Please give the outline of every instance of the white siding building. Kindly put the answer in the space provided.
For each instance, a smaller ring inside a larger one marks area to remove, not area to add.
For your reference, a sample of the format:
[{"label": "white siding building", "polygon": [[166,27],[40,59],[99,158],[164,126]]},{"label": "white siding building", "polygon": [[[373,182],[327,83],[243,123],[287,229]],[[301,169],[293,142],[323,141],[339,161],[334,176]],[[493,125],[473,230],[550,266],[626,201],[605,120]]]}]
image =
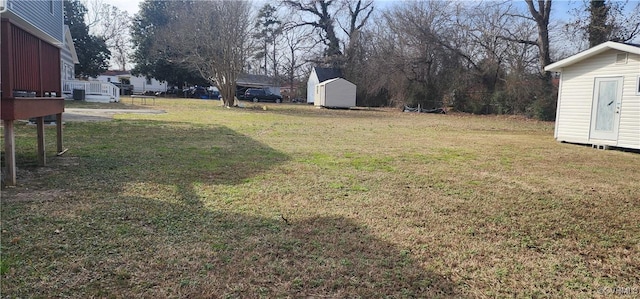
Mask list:
[{"label": "white siding building", "polygon": [[347,108],[356,106],[356,85],[342,78],[335,78],[320,83],[315,86],[315,100],[314,105],[316,106],[334,108]]},{"label": "white siding building", "polygon": [[313,104],[315,101],[315,89],[316,85],[322,82],[332,79],[342,77],[342,73],[339,69],[331,68],[327,68],[313,67],[309,76],[307,84],[307,103]]},{"label": "white siding building", "polygon": [[123,83],[129,80],[129,84],[133,85],[133,93],[156,92],[162,92],[167,90],[167,83],[164,81],[160,81],[153,78],[147,78],[144,76],[136,76],[132,75],[129,71],[118,71],[110,70],[100,75],[95,79],[102,82],[119,83]]},{"label": "white siding building", "polygon": [[560,72],[560,80],[554,138],[560,141],[601,146],[611,146],[636,149],[640,149],[640,46],[614,42],[607,42],[547,66],[546,71]]}]

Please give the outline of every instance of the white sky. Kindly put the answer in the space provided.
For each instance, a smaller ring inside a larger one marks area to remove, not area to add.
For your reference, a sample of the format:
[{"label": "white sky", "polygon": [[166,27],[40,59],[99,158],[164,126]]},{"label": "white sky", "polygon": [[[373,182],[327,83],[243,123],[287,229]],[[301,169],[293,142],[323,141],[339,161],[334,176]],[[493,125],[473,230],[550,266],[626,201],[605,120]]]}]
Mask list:
[{"label": "white sky", "polygon": [[[137,13],[139,9],[139,4],[144,0],[105,0],[104,2],[115,6],[122,10],[129,12],[129,15],[133,17]],[[558,1],[554,1],[553,8],[555,14],[559,14],[561,19],[566,13],[569,8],[578,4],[582,4],[581,0],[562,0]],[[382,6],[383,7],[388,5],[393,4],[394,0],[376,0],[378,3],[378,7]],[[629,2],[636,2],[639,0],[632,0]],[[629,3],[631,4],[627,6],[633,6],[634,3]],[[513,2],[521,2],[517,0]]]},{"label": "white sky", "polygon": [[128,12],[131,17],[132,15],[132,17],[137,13],[139,9],[139,3],[143,2],[141,1],[143,0],[106,0],[105,3],[107,3],[119,8],[120,9]]}]

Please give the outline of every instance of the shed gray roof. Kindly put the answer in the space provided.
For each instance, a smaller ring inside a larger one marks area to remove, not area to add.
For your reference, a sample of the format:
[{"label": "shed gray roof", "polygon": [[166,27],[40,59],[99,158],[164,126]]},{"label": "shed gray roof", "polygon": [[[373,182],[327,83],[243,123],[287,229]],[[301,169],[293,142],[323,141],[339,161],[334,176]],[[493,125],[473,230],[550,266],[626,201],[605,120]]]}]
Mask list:
[{"label": "shed gray roof", "polygon": [[331,79],[342,77],[342,73],[340,69],[334,68],[326,68],[314,67],[316,74],[318,78],[318,82],[322,82]]}]

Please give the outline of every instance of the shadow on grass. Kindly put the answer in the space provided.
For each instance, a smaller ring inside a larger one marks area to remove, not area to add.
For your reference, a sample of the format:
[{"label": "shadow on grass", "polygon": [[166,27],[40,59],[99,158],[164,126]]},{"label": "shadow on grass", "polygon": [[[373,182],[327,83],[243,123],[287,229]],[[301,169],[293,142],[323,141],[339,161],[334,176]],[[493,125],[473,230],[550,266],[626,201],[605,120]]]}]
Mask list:
[{"label": "shadow on grass", "polygon": [[230,185],[242,183],[262,173],[277,164],[288,160],[287,155],[244,135],[223,126],[196,126],[189,124],[152,121],[116,121],[102,123],[71,123],[67,125],[66,146],[71,150],[61,159],[77,158],[79,166],[66,168],[67,176],[82,178],[70,181],[79,185],[104,184],[115,188],[122,183],[139,181],[190,186],[195,183],[225,184]]},{"label": "shadow on grass", "polygon": [[[80,123],[67,125],[68,153],[50,167],[56,171],[43,174],[37,179],[38,189],[63,191],[47,200],[37,199],[39,193],[31,192],[18,201],[20,188],[3,193],[2,228],[0,272],[3,282],[3,294],[10,297],[79,297],[161,298],[170,297],[194,298],[319,297],[454,297],[454,288],[446,277],[426,270],[413,260],[410,253],[378,238],[366,228],[344,217],[332,216],[309,216],[285,220],[279,215],[271,217],[252,215],[226,205],[224,196],[203,198],[195,188],[200,183],[211,185],[232,185],[251,180],[288,159],[286,155],[248,137],[222,126],[195,127],[191,124],[144,121],[115,121],[106,123]],[[136,181],[159,189],[136,190]]]},{"label": "shadow on grass", "polygon": [[[238,184],[249,180],[275,165],[289,159],[286,155],[246,136],[223,126],[205,126],[195,127],[191,124],[150,121],[116,121],[95,123],[94,122],[68,123],[65,127],[65,147],[70,149],[63,157],[52,156],[55,145],[55,136],[51,129],[46,130],[47,144],[47,167],[39,167],[36,154],[35,130],[28,126],[16,127],[16,159],[18,184],[35,180],[43,180],[38,174],[51,174],[49,182],[60,187],[84,189],[99,186],[116,190],[124,183],[138,181],[189,185],[193,183]],[[60,167],[70,163],[69,167]],[[2,158],[4,167],[4,151]]]},{"label": "shadow on grass", "polygon": [[[78,207],[71,207],[74,217],[46,216],[29,213],[4,217],[3,222],[10,231],[3,240],[3,258],[7,269],[3,275],[3,293],[12,298],[37,294],[44,296],[158,298],[172,297],[193,298],[242,298],[309,297],[352,298],[356,297],[431,298],[455,297],[453,285],[442,275],[428,271],[416,264],[410,253],[377,238],[367,229],[346,218],[331,216],[285,221],[279,217],[265,218],[203,207],[198,201],[183,201],[179,204],[138,197],[121,197],[108,203],[94,202],[91,209],[81,209],[86,203],[77,203]],[[56,234],[45,236],[36,223],[55,223]],[[13,237],[20,238],[19,242],[5,241]]]}]

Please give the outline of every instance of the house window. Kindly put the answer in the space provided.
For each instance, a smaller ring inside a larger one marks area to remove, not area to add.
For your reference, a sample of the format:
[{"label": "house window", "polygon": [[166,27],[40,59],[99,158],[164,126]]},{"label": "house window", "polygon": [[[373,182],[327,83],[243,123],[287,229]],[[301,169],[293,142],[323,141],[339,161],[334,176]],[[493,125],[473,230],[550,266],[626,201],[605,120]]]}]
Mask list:
[{"label": "house window", "polygon": [[640,95],[640,74],[637,78],[636,83],[636,95]]},{"label": "house window", "polygon": [[54,14],[54,1],[56,0],[49,0],[49,10],[52,15]]},{"label": "house window", "polygon": [[151,78],[147,78],[146,80],[146,84],[149,85],[153,84],[152,83],[152,82]]},{"label": "house window", "polygon": [[111,82],[111,78],[107,78],[107,82]]}]

